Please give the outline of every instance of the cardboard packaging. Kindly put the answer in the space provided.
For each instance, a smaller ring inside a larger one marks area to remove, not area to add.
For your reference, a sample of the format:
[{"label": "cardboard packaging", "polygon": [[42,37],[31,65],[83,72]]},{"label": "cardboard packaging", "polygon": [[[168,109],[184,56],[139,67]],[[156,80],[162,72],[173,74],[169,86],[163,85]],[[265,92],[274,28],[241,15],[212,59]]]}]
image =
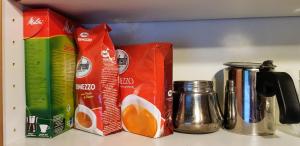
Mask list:
[{"label": "cardboard packaging", "polygon": [[23,13],[24,23],[25,61],[26,95],[26,137],[53,137],[68,130],[74,126],[74,95],[73,91],[74,87],[75,65],[76,61],[75,46],[73,38],[73,31],[75,27],[74,23],[68,19],[48,9],[38,9],[34,10],[28,10]]}]

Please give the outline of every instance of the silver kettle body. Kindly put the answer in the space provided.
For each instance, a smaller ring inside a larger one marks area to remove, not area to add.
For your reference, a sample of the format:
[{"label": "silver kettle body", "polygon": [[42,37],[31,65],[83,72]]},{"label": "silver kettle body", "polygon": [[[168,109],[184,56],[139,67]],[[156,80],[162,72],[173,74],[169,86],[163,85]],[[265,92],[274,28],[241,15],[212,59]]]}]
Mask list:
[{"label": "silver kettle body", "polygon": [[221,127],[222,121],[222,116],[219,105],[217,99],[218,101],[216,94],[213,90],[213,81],[174,81],[174,89],[176,92],[173,97],[174,97],[174,106],[175,104],[174,111],[174,123],[175,131],[179,132],[188,133],[209,133],[217,131]]},{"label": "silver kettle body", "polygon": [[[275,109],[276,99],[277,98],[280,111],[280,122],[284,124],[296,123],[300,123],[300,106],[298,97],[294,85],[293,81],[287,73],[281,72],[273,72],[274,66],[272,61],[266,61],[263,64],[255,63],[235,62],[225,63],[229,67],[224,69],[224,91],[222,99],[219,99],[224,115],[224,125],[230,125],[224,128],[234,132],[249,135],[269,135],[274,134],[276,127]],[[228,81],[232,81],[233,88],[234,88],[232,97],[228,97],[228,87],[229,86]],[[230,119],[227,122],[226,119]]]}]

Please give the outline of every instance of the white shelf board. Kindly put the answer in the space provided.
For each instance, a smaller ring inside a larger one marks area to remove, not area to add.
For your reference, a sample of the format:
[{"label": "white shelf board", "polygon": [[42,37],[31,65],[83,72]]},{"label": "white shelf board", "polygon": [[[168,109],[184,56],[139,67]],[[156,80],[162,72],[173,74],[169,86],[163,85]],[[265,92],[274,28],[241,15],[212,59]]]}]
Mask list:
[{"label": "white shelf board", "polygon": [[105,21],[110,22],[119,22],[158,21],[189,20],[210,19],[237,18],[264,17],[295,16],[300,16],[300,0],[122,0],[124,1],[118,0],[19,0],[22,4],[30,6],[46,6],[57,10],[75,18],[84,23],[96,23]]},{"label": "white shelf board", "polygon": [[125,132],[122,132],[104,137],[96,135],[73,129],[52,139],[36,138],[26,138],[17,142],[13,143],[7,146],[154,146],[152,145],[159,146],[242,146],[240,145],[247,146],[295,146],[300,144],[300,137],[294,137],[278,131],[275,135],[266,137],[258,136],[240,135],[223,130],[219,130],[218,132],[207,134],[187,134],[175,133],[172,135],[161,138],[155,139],[140,136]]}]

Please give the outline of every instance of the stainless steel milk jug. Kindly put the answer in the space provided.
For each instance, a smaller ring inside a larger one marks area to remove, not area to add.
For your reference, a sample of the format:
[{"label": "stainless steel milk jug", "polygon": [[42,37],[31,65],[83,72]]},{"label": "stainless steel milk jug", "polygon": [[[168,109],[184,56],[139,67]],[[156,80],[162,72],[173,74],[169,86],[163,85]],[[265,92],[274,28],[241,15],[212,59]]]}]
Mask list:
[{"label": "stainless steel milk jug", "polygon": [[[230,130],[237,133],[253,135],[268,135],[273,134],[276,129],[275,114],[275,98],[277,98],[280,113],[279,120],[282,124],[300,123],[300,106],[299,101],[292,78],[286,72],[273,72],[274,66],[272,61],[266,61],[263,63],[231,62],[225,63],[228,68],[224,69],[224,86],[227,81],[232,79],[234,86],[234,102],[230,102],[231,105],[233,103],[237,105],[231,106],[225,105],[225,96],[223,98],[220,103],[224,107],[233,107],[237,109],[229,111],[223,108],[224,115],[228,116],[224,118],[230,119],[231,123],[227,124]],[[234,111],[235,113],[226,114],[226,112],[231,112]],[[222,94],[226,95],[226,93]]]}]

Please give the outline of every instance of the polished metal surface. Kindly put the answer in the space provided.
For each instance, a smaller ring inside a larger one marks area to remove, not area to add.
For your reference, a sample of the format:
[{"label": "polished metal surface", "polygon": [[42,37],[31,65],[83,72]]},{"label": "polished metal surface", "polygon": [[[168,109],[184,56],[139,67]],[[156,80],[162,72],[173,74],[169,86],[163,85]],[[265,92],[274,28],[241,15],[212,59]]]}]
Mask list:
[{"label": "polished metal surface", "polygon": [[[273,134],[276,128],[275,123],[275,97],[266,97],[257,92],[256,86],[257,78],[257,72],[259,72],[259,69],[253,68],[244,68],[230,67],[224,70],[224,77],[224,81],[233,80],[235,85],[236,110],[237,114],[236,115],[236,123],[233,127],[229,128],[231,131],[236,132],[241,134],[260,135],[268,135]],[[224,107],[226,107],[225,103],[226,99],[222,99],[224,100],[219,100]],[[225,108],[223,112],[226,113]]]},{"label": "polished metal surface", "polygon": [[260,68],[261,64],[261,63],[244,62],[228,62],[223,64],[230,67],[241,68],[256,69]]},{"label": "polished metal surface", "polygon": [[[215,92],[213,90],[213,82],[209,81],[178,81],[174,83],[174,87],[175,91],[174,98],[174,104],[178,104],[178,109],[173,111],[176,113],[174,114],[175,118],[174,123],[175,127],[175,131],[187,133],[208,133],[217,131],[219,129],[222,119],[222,117],[219,106],[218,106]],[[177,103],[176,101],[177,98]]]},{"label": "polished metal surface", "polygon": [[228,80],[226,84],[226,86],[225,93],[226,91],[225,98],[225,103],[224,116],[224,120],[223,125],[225,129],[233,129],[236,125],[237,121],[237,117],[236,100],[235,89],[235,85],[233,80]]},{"label": "polished metal surface", "polygon": [[[174,83],[174,87],[182,88],[182,90],[189,92],[211,92],[213,89],[213,83],[212,81],[200,80],[194,80],[190,81],[175,81]],[[177,91],[176,89],[175,91]]]},{"label": "polished metal surface", "polygon": [[[219,98],[220,103],[225,116],[223,126],[231,131],[242,134],[259,135],[270,135],[275,133],[277,117],[275,115],[275,100],[277,97],[280,113],[280,122],[284,124],[293,124],[300,123],[300,117],[296,116],[300,114],[300,105],[297,93],[292,78],[286,72],[274,72],[275,66],[272,60],[267,60],[262,63],[234,62],[225,63],[225,65],[230,66],[224,70],[223,85],[227,82],[232,80],[235,85],[235,89],[234,93],[230,89],[224,90],[226,86],[223,87],[222,92],[222,98]],[[236,114],[234,114],[233,97],[229,94],[235,94]]]}]

